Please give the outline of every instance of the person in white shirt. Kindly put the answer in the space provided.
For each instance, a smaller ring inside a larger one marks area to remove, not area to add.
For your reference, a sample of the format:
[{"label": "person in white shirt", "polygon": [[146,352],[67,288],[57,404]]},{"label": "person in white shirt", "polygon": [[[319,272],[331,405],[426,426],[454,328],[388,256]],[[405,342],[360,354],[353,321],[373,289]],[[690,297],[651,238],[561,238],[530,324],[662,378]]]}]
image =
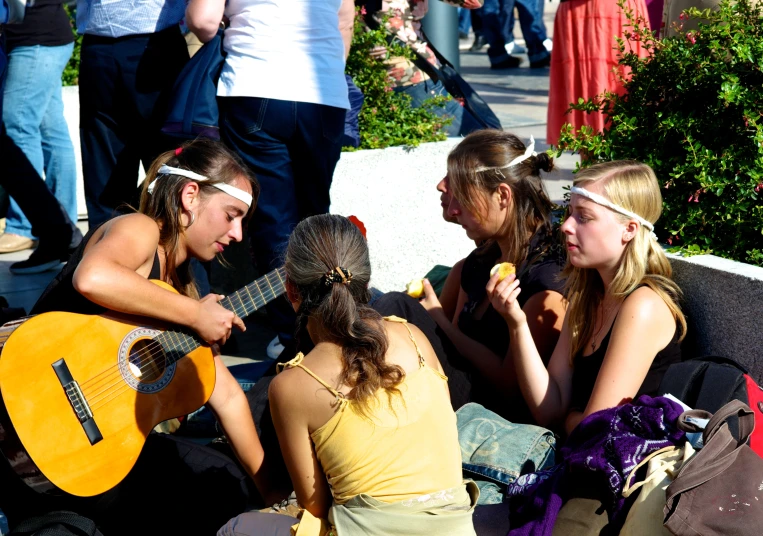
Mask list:
[{"label": "person in white shirt", "polygon": [[[256,175],[263,190],[249,228],[251,248],[258,271],[265,273],[277,267],[292,229],[305,217],[329,212],[331,181],[340,155],[346,110],[350,108],[344,68],[351,41],[355,9],[353,0],[292,0],[280,2],[259,0],[189,0],[185,22],[203,43],[213,38],[224,18],[229,21],[224,34],[225,62],[218,85],[221,137],[227,145],[238,153]],[[295,314],[284,298],[268,304],[268,314],[282,346],[291,342],[294,330]]]}]

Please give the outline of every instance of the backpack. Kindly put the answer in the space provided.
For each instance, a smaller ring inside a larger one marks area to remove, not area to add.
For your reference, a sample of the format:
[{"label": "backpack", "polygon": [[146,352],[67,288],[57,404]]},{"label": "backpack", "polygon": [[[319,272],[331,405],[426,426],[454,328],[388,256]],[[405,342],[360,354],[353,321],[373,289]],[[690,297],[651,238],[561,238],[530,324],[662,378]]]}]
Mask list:
[{"label": "backpack", "polygon": [[217,100],[217,85],[225,60],[225,54],[223,50],[223,35],[224,31],[221,27],[212,39],[203,45],[187,62],[176,79],[172,91],[167,116],[161,130],[167,136],[184,140],[191,140],[202,137],[219,140],[219,112]]},{"label": "backpack", "polygon": [[80,515],[74,512],[61,510],[62,511],[52,511],[41,515],[28,518],[18,523],[8,535],[11,536],[103,536],[103,534],[98,530],[94,521],[86,517]]},{"label": "backpack", "polygon": [[[704,410],[714,414],[730,401],[739,400],[751,408],[755,416],[755,420],[763,424],[763,390],[743,366],[731,359],[720,356],[703,356],[670,365],[664,375],[658,391],[659,395],[671,394],[692,408]],[[749,444],[753,451],[763,457],[763,425],[758,425],[750,437]],[[738,437],[738,424],[735,420],[728,423],[734,437]]]}]

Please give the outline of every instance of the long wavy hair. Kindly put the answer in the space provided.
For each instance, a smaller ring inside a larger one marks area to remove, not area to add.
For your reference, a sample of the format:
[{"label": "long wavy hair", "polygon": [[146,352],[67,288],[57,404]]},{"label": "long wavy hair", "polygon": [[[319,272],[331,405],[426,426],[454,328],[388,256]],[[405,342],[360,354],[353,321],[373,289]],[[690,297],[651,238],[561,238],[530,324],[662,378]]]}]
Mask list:
[{"label": "long wavy hair", "polygon": [[[660,296],[669,308],[681,330],[681,340],[686,332],[686,321],[679,304],[682,298],[681,290],[672,279],[672,267],[663,250],[645,226],[640,227],[634,238],[627,243],[609,290],[613,297],[623,299],[640,286],[647,286]],[[604,197],[654,224],[660,217],[662,209],[662,198],[658,182],[653,170],[648,165],[635,161],[612,161],[594,165],[579,171],[572,184],[581,187],[594,182],[603,182]],[[563,273],[566,277],[565,290],[569,303],[567,314],[571,335],[571,362],[584,351],[584,347],[593,334],[594,324],[591,319],[595,318],[597,308],[604,298],[604,286],[597,270],[574,267],[568,260]],[[615,214],[622,222],[629,221],[627,216]]]},{"label": "long wavy hair", "polygon": [[546,192],[539,171],[551,171],[554,167],[553,158],[542,152],[510,167],[505,167],[515,158],[525,153],[526,145],[516,136],[508,132],[491,129],[484,129],[469,134],[449,153],[447,166],[449,184],[452,194],[462,206],[478,218],[486,209],[488,196],[494,193],[502,183],[508,185],[512,193],[512,203],[502,231],[507,231],[508,242],[507,261],[518,265],[523,261],[534,233],[543,227],[550,234],[552,230],[552,215],[553,205]]},{"label": "long wavy hair", "polygon": [[148,185],[156,178],[161,165],[166,165],[192,171],[208,178],[208,181],[198,182],[201,200],[221,192],[212,184],[225,183],[232,184],[239,178],[243,177],[251,183],[253,201],[245,218],[249,218],[254,210],[260,189],[254,176],[240,158],[225,147],[221,142],[205,139],[199,139],[183,143],[179,149],[163,153],[153,162],[146,175],[140,199],[139,211],[153,219],[159,224],[160,230],[159,244],[164,248],[166,273],[174,288],[183,295],[198,298],[198,292],[188,261],[176,267],[175,259],[179,244],[179,239],[186,229],[181,220],[183,209],[181,195],[183,188],[191,179],[177,175],[164,175],[154,185],[153,193],[148,194]]},{"label": "long wavy hair", "polygon": [[[338,215],[324,214],[308,217],[296,226],[288,242],[284,265],[288,279],[297,289],[301,300],[297,321],[298,337],[303,336],[309,317],[317,320],[329,341],[342,348],[342,371],[339,377],[340,383],[352,387],[349,396],[355,402],[353,406],[361,415],[368,415],[374,394],[381,388],[386,391],[391,402],[392,394],[399,394],[398,386],[405,376],[403,369],[396,365],[387,364],[385,358],[388,348],[388,342],[381,315],[369,306],[370,294],[368,287],[371,273],[368,247],[365,239],[357,227],[346,218]],[[324,275],[338,267],[348,270],[352,275],[348,284],[338,282],[326,285]]]}]

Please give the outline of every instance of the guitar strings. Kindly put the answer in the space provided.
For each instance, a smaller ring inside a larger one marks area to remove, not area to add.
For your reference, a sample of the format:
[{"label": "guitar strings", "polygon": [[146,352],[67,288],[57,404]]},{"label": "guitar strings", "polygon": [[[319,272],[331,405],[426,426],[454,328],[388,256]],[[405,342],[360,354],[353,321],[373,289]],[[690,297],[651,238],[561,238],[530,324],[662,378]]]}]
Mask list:
[{"label": "guitar strings", "polygon": [[[129,384],[123,382],[122,375],[117,364],[103,371],[82,384],[83,390],[83,395],[93,411],[102,407],[126,390],[131,388]],[[262,277],[267,283],[269,288],[263,291],[259,284],[260,279],[234,293],[239,299],[240,307],[235,304],[231,296],[227,296],[228,303],[234,313],[241,317],[251,314],[246,308],[240,295],[241,290],[245,289],[255,307],[252,312],[260,308],[274,298],[283,293],[282,289],[277,295],[272,285],[282,286],[284,283],[280,273],[283,268],[273,271],[279,282],[270,282],[270,273]],[[129,355],[130,362],[141,364],[138,371],[143,372],[149,367],[154,366],[163,369],[167,367],[168,356],[160,342],[153,342]],[[196,348],[183,349],[188,340],[179,340],[180,346],[172,349],[184,351],[183,357]],[[85,394],[85,391],[92,391],[99,384],[110,381],[115,378],[117,379],[96,393]],[[253,297],[248,287],[255,285],[260,296],[257,298]],[[97,399],[104,395],[113,395],[107,399]],[[124,387],[113,391],[114,387],[120,384]],[[155,349],[161,349],[161,353],[156,356]],[[161,357],[163,362],[159,363],[157,357]],[[239,309],[243,310],[243,316]]]},{"label": "guitar strings", "polygon": [[[270,273],[262,278],[266,279],[270,288],[268,292],[268,288],[263,292],[259,286],[258,281],[253,282],[254,285],[257,285],[257,289],[259,293],[260,297],[258,298],[252,297],[251,293],[247,290],[252,302],[256,305],[252,312],[260,308],[274,298],[284,291],[280,291],[277,295],[275,290],[269,280]],[[118,365],[109,368],[103,371],[87,381],[82,383],[80,387],[83,387],[90,384],[94,381],[101,375],[109,372],[113,372],[114,367],[118,368]],[[238,312],[230,296],[223,299],[227,299],[230,307],[238,315]],[[242,301],[239,296],[239,301],[243,310],[244,310],[245,315],[239,315],[240,316],[244,316],[252,313],[247,311]],[[279,278],[279,282],[280,283],[276,283],[276,287],[279,284],[283,285],[283,281],[281,280],[280,273],[277,273],[284,269],[277,269],[276,274]],[[156,348],[156,345],[150,345],[142,349],[152,351]],[[271,295],[266,298],[265,293],[268,293]],[[161,346],[161,343],[157,343],[157,345]],[[259,300],[262,300],[262,303],[259,303]],[[193,350],[192,348],[187,351]]]}]

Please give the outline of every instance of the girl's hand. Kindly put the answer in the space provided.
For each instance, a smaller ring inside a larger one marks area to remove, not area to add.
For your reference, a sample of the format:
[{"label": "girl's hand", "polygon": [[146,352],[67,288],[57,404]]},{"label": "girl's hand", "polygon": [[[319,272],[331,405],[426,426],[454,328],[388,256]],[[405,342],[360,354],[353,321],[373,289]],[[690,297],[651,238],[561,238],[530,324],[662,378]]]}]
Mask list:
[{"label": "girl's hand", "polygon": [[210,344],[219,344],[221,347],[229,339],[234,325],[242,331],[246,330],[243,320],[230,311],[221,306],[218,302],[226,296],[214,294],[208,294],[198,302],[198,308],[197,318],[190,327],[199,334],[202,339]]},{"label": "girl's hand", "polygon": [[515,274],[511,274],[498,283],[499,274],[495,273],[489,280],[486,287],[487,294],[493,307],[506,321],[510,327],[516,326],[526,321],[526,316],[519,305],[517,299],[521,291],[518,280]]},{"label": "girl's hand", "polygon": [[462,7],[466,8],[467,9],[478,9],[482,6],[479,1],[480,0],[464,0]]},{"label": "girl's hand", "polygon": [[431,284],[427,279],[423,279],[424,297],[419,300],[421,304],[433,318],[437,315],[445,315],[441,304]]}]

